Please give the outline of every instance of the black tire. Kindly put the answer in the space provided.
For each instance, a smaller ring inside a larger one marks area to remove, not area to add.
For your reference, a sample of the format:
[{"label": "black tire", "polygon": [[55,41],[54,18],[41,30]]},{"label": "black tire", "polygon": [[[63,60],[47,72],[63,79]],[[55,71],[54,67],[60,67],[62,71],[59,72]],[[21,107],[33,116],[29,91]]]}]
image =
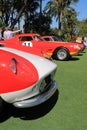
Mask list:
[{"label": "black tire", "polygon": [[57,60],[64,61],[69,60],[70,56],[70,55],[67,49],[62,47],[61,48],[57,48],[54,53],[53,58],[55,58]]},{"label": "black tire", "polygon": [[9,104],[2,100],[1,96],[0,98],[0,123],[6,120],[11,116],[11,112]]},{"label": "black tire", "polygon": [[2,99],[1,98],[0,96],[0,115],[2,112],[4,107],[4,103]]}]

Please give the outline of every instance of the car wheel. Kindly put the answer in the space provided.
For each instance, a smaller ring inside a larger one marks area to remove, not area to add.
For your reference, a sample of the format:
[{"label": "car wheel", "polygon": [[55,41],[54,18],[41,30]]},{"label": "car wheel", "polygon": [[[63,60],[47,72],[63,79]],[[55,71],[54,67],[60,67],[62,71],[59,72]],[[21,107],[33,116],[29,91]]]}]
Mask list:
[{"label": "car wheel", "polygon": [[55,50],[54,55],[55,59],[58,60],[62,61],[67,60],[68,60],[70,56],[68,50],[65,48],[59,48]]}]

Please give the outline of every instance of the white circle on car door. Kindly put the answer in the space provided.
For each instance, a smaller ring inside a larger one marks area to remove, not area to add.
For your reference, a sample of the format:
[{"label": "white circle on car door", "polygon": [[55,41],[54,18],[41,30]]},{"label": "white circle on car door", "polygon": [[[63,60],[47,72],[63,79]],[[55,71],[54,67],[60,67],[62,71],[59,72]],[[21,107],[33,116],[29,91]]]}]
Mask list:
[{"label": "white circle on car door", "polygon": [[33,46],[32,42],[28,41],[26,41],[22,43],[23,46],[27,46],[32,47]]}]

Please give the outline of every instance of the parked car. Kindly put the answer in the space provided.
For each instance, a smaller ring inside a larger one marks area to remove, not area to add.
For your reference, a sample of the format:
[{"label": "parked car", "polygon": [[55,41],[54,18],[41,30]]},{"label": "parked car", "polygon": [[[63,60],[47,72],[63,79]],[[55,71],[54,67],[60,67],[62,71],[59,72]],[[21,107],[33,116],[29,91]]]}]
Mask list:
[{"label": "parked car", "polygon": [[45,58],[34,55],[29,53],[14,49],[10,48],[2,47],[0,47],[0,80],[1,78],[0,87],[0,118],[5,108],[5,112],[6,110],[6,104],[10,104],[16,108],[31,108],[39,105],[45,102],[53,96],[57,90],[57,87],[56,82],[54,79],[55,74],[57,69],[57,65],[53,62]]},{"label": "parked car", "polygon": [[[59,36],[49,35],[45,35],[40,37],[47,41],[58,41],[58,42],[62,41],[62,43],[65,43],[66,42],[63,37]],[[79,52],[82,52],[85,48],[84,44],[83,43],[73,42],[72,43],[77,45],[78,47]],[[70,43],[72,42],[68,42],[66,43]]]},{"label": "parked car", "polygon": [[51,56],[54,59],[63,61],[61,60],[69,60],[69,59],[72,55],[76,55],[78,52],[78,46],[77,44],[73,44],[71,41],[70,43],[66,42],[64,43],[56,41],[58,42],[49,41],[51,42],[49,42],[42,39],[38,34],[33,34],[35,33],[30,34],[26,33],[28,34],[22,34],[16,35],[12,38],[8,40],[1,41],[1,43],[4,43],[6,47],[16,48],[17,49],[26,51],[26,49],[24,50],[23,48],[37,48],[44,51],[47,55]]}]

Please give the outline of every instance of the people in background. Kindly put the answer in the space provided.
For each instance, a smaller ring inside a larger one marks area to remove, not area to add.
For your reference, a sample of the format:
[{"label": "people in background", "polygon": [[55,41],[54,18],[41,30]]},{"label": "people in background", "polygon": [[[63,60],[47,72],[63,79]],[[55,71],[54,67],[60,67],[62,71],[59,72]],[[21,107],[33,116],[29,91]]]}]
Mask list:
[{"label": "people in background", "polygon": [[82,42],[82,37],[80,36],[79,35],[76,39],[77,44],[78,43],[82,43],[83,41]]},{"label": "people in background", "polygon": [[87,49],[87,33],[83,40],[83,43]]},{"label": "people in background", "polygon": [[2,28],[0,26],[0,40],[2,40],[3,39],[2,34]]},{"label": "people in background", "polygon": [[21,31],[22,30],[11,31],[9,27],[7,26],[5,29],[4,33],[3,34],[4,40],[6,40],[12,38],[14,34],[15,34]]}]

